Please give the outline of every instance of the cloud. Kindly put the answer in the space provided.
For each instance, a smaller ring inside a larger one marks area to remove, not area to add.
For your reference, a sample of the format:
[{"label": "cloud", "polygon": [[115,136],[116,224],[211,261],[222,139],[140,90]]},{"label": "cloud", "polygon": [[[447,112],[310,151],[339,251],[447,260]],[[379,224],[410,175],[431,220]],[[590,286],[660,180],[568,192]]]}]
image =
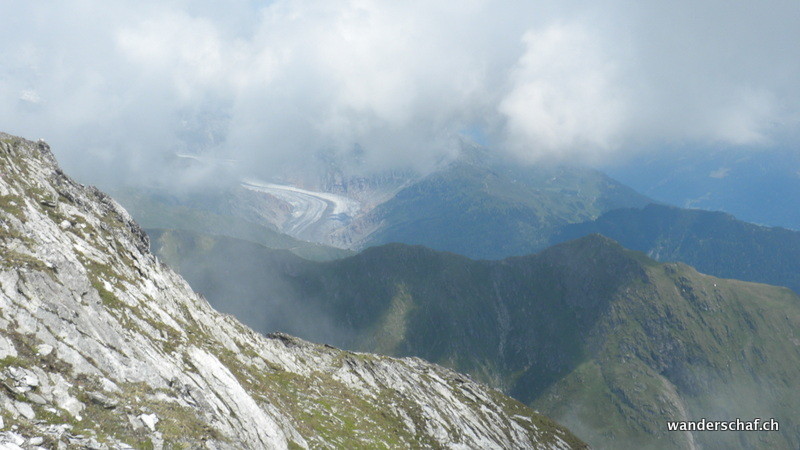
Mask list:
[{"label": "cloud", "polygon": [[305,164],[315,154],[347,155],[357,150],[367,168],[411,166],[423,169],[456,152],[460,134],[480,134],[494,149],[532,161],[544,156],[597,162],[671,144],[760,146],[783,145],[800,135],[800,59],[800,7],[795,0],[775,0],[756,5],[709,0],[702,2],[677,1],[659,5],[625,1],[425,2],[278,0],[268,3],[240,0],[223,3],[205,1],[108,1],[100,5],[78,0],[56,2],[6,2],[9,19],[0,32],[0,121],[8,132],[49,139],[67,169],[94,182],[106,172],[109,179],[146,182],[163,175],[160,160],[179,151],[236,160],[248,171],[265,175],[287,164]]},{"label": "cloud", "polygon": [[[360,145],[370,163],[401,164],[420,160],[427,164],[439,154],[453,151],[458,131],[478,115],[484,83],[482,61],[474,55],[469,45],[438,28],[448,15],[457,20],[468,20],[458,8],[434,8],[423,2],[391,6],[377,2],[363,1],[330,5],[326,2],[295,2],[277,3],[263,13],[263,23],[251,42],[256,53],[267,62],[268,75],[260,78],[249,78],[244,88],[248,95],[239,96],[232,110],[233,117],[230,138],[236,148],[250,149],[257,156],[257,149],[268,145],[272,151],[263,154],[268,158],[284,158],[320,149],[336,152],[347,152]],[[431,24],[419,19],[427,16]],[[463,35],[467,43],[473,38]]]},{"label": "cloud", "polygon": [[[800,49],[797,43],[800,6],[796,2],[774,1],[764,5],[710,1],[693,4],[680,2],[673,8],[655,8],[641,13],[641,23],[651,25],[650,32],[658,38],[645,40],[638,45],[636,66],[630,71],[646,83],[641,96],[647,102],[637,109],[645,111],[648,121],[640,127],[663,139],[672,136],[699,140],[708,139],[735,145],[766,143],[775,133],[775,125],[794,116],[786,126],[797,127],[797,108],[790,104],[800,98],[800,91],[795,83],[789,81],[788,74],[798,74],[800,67],[797,58],[790,57]],[[646,104],[654,104],[649,110],[645,109]]]},{"label": "cloud", "polygon": [[720,179],[724,178],[728,176],[731,170],[731,168],[727,167],[722,167],[709,173],[708,177]]},{"label": "cloud", "polygon": [[768,2],[770,6],[716,1],[692,2],[678,1],[663,5],[642,5],[625,2],[603,2],[595,9],[577,9],[568,22],[554,22],[543,28],[529,30],[522,38],[526,50],[511,71],[509,92],[499,105],[499,112],[505,116],[504,136],[509,148],[532,159],[553,155],[593,162],[627,155],[645,148],[659,148],[684,142],[697,147],[786,145],[779,136],[800,128],[797,103],[800,98],[800,90],[789,74],[800,75],[800,62],[789,55],[800,53],[799,4],[785,1]]},{"label": "cloud", "polygon": [[614,63],[606,56],[598,42],[582,28],[574,25],[554,24],[543,30],[526,32],[522,39],[526,47],[525,52],[510,73],[511,89],[499,104],[498,110],[506,119],[506,131],[509,149],[529,157],[568,153],[578,156],[599,155],[617,147],[626,123],[630,120],[628,116],[628,91],[618,81]]}]

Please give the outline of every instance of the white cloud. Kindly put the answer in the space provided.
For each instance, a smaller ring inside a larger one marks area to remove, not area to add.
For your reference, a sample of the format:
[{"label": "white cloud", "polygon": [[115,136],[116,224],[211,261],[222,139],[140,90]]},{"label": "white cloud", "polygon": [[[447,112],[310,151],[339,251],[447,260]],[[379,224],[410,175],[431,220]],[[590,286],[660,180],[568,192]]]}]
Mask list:
[{"label": "white cloud", "polygon": [[729,167],[722,167],[709,173],[708,177],[713,178],[721,179],[728,176],[731,170]]},{"label": "white cloud", "polygon": [[178,100],[189,100],[205,90],[215,88],[225,78],[236,53],[235,43],[223,43],[214,25],[207,19],[190,17],[184,14],[170,12],[162,16],[147,20],[133,27],[125,27],[116,32],[116,43],[122,57],[134,64],[142,77],[152,77],[154,82],[170,82],[178,95]]},{"label": "white cloud", "polygon": [[25,89],[20,92],[19,99],[23,101],[35,104],[41,103],[42,101],[41,97],[39,96],[38,92],[32,89]]},{"label": "white cloud", "polygon": [[714,121],[709,124],[709,132],[719,140],[737,145],[758,144],[768,141],[770,129],[774,121],[780,117],[775,100],[770,92],[763,89],[758,90],[750,89],[743,89],[738,91],[731,92],[729,102],[720,106],[716,114],[712,115]]},{"label": "white cloud", "polygon": [[511,149],[530,158],[566,153],[581,158],[611,151],[618,147],[620,135],[629,120],[627,100],[628,93],[617,77],[617,69],[594,38],[578,26],[557,24],[540,31],[529,31],[522,37],[527,49],[511,73],[511,90],[499,105],[499,110],[507,119],[506,131]]},{"label": "white cloud", "polygon": [[345,153],[360,145],[369,165],[426,165],[452,152],[461,132],[478,130],[493,147],[531,160],[548,155],[596,161],[676,142],[740,145],[781,145],[780,139],[800,135],[800,57],[800,5],[794,0],[731,3],[718,0],[656,4],[623,1],[445,2],[278,0],[265,4],[242,0],[220,3],[205,1],[109,1],[100,6],[81,1],[27,2],[14,0],[3,5],[9,19],[0,32],[0,121],[7,131],[49,139],[68,168],[96,176],[96,164],[116,174],[132,170],[137,176],[152,169],[160,156],[180,151],[197,151],[240,160],[253,171],[267,171],[286,161],[304,161],[318,152]]}]

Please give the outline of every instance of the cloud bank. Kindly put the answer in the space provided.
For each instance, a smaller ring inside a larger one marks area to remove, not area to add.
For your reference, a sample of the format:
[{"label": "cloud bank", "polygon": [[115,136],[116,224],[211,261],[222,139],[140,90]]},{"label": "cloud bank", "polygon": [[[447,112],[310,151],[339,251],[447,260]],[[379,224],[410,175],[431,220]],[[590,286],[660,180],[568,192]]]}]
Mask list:
[{"label": "cloud bank", "polygon": [[800,123],[800,4],[795,0],[771,0],[766,2],[678,1],[655,5],[629,1],[421,2],[282,0],[272,1],[111,1],[99,3],[79,0],[28,2],[13,0],[0,6],[7,23],[0,31],[0,122],[5,131],[50,141],[66,167],[90,181],[104,173],[118,180],[123,173],[143,180],[146,174],[157,174],[161,160],[178,152],[237,160],[253,175],[267,175],[286,164],[301,163],[322,152],[342,156],[357,150],[367,167],[426,167],[456,153],[460,135],[479,135],[494,149],[533,163],[544,156],[598,162],[673,144],[751,146],[795,146]]}]

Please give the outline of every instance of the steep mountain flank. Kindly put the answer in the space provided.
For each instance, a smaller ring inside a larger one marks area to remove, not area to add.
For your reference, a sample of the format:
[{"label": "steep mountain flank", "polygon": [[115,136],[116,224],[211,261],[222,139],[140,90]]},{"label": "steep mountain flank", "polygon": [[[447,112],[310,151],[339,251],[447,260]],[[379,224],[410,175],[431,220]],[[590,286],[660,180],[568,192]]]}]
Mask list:
[{"label": "steep mountain flank", "polygon": [[609,212],[592,221],[565,226],[553,239],[557,242],[577,238],[592,233],[599,233],[616,240],[628,248],[641,251],[660,261],[680,261],[693,266],[702,272],[725,278],[733,278],[789,287],[800,294],[800,232],[776,227],[765,227],[740,221],[727,213],[684,209],[662,205],[652,204],[640,209],[628,208]]},{"label": "steep mountain flank", "polygon": [[397,359],[347,352],[280,334],[262,337],[231,317],[217,313],[176,274],[160,263],[148,251],[148,238],[117,203],[96,189],[77,184],[60,171],[47,145],[0,134],[0,369],[0,441],[3,446],[117,448],[205,447],[210,448],[377,448],[382,447],[559,448],[582,447],[582,443],[563,428],[513,400],[453,372],[415,359]]},{"label": "steep mountain flank", "polygon": [[599,172],[584,168],[560,166],[543,166],[521,167],[493,160],[487,151],[471,148],[460,159],[407,187],[392,198],[371,211],[353,225],[369,231],[360,243],[362,247],[394,242],[423,245],[434,249],[453,252],[475,258],[497,259],[539,251],[547,246],[553,233],[563,225],[591,220],[603,213],[620,207],[642,207],[651,201]]},{"label": "steep mountain flank", "polygon": [[[236,241],[206,237],[202,248],[195,245],[198,237],[168,230],[155,235],[153,247],[176,264],[198,290],[209,293],[211,303],[236,314],[258,331],[280,329],[307,337],[323,333],[327,339],[347,348],[374,351],[397,356],[418,356],[469,373],[561,421],[598,448],[796,448],[800,443],[800,429],[795,412],[800,406],[800,395],[795,388],[800,376],[800,298],[788,289],[706,276],[681,263],[660,264],[603,236],[593,235],[550,248],[540,254],[497,261],[477,261],[416,246],[395,244],[367,249],[354,257],[323,263],[307,262],[288,253],[252,248],[245,252]],[[781,432],[667,432],[666,420],[736,419],[777,418]],[[259,322],[278,300],[286,320]],[[216,296],[233,284],[239,285],[236,297]],[[270,299],[266,309],[260,296]]]}]

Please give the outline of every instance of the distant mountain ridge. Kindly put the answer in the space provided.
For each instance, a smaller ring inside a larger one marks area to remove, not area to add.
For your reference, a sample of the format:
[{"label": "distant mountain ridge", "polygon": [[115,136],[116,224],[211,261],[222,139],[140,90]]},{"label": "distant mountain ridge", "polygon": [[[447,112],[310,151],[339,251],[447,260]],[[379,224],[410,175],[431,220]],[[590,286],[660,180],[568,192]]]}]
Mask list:
[{"label": "distant mountain ridge", "polygon": [[694,266],[699,270],[719,277],[739,279],[789,287],[800,294],[800,232],[776,227],[766,227],[743,222],[726,213],[686,209],[652,204],[640,209],[628,208],[607,212],[595,220],[563,227],[553,238],[553,243],[574,239],[592,233],[599,233],[616,240],[628,248],[641,251],[660,261],[679,261]]},{"label": "distant mountain ridge", "polygon": [[[684,209],[656,204],[596,172],[566,167],[513,168],[493,160],[486,149],[468,147],[458,161],[405,187],[393,197],[337,232],[340,243],[361,236],[362,242],[349,242],[357,248],[391,242],[419,244],[476,258],[496,259],[535,252],[552,245],[593,233],[609,236],[629,248],[645,252],[656,260],[684,262],[715,276],[786,286],[800,293],[800,232],[748,224],[723,213]],[[132,195],[122,192],[122,200],[148,228],[187,229],[203,233],[241,238],[273,248],[286,248],[303,257],[319,260],[334,259],[350,255],[349,251],[298,240],[262,224],[251,214],[248,220],[232,209],[250,208],[255,215],[275,210],[253,198],[237,198],[235,207],[225,204],[225,197],[186,201],[161,194],[136,193]],[[341,191],[346,192],[346,182],[339,182]]]},{"label": "distant mountain ridge", "polygon": [[652,201],[597,171],[584,168],[564,166],[517,166],[491,158],[483,153],[478,155],[470,153],[404,189],[357,221],[355,225],[372,224],[372,231],[357,244],[359,248],[393,242],[424,245],[434,249],[452,252],[475,258],[494,259],[531,253],[547,246],[553,234],[562,226],[594,219],[604,212],[623,207],[641,207]]},{"label": "distant mountain ridge", "polygon": [[[345,347],[397,355],[417,355],[466,372],[559,419],[598,448],[749,448],[753,447],[792,448],[800,444],[800,424],[793,418],[800,396],[792,387],[800,377],[800,348],[796,331],[800,325],[800,298],[788,289],[710,277],[682,264],[662,264],[624,248],[604,236],[593,235],[547,249],[539,254],[496,261],[478,261],[417,246],[394,244],[370,248],[350,258],[320,263],[307,262],[288,253],[255,248],[223,238],[204,250],[191,247],[192,237],[183,232],[164,231],[154,234],[153,247],[170,264],[175,263],[191,283],[221,309],[236,314],[256,329],[265,332],[277,329],[316,336]],[[781,433],[670,433],[665,430],[665,421],[703,418],[776,417],[781,421]],[[234,297],[216,297],[232,285],[239,286]]]},{"label": "distant mountain ridge", "polygon": [[[464,141],[459,157],[425,175],[408,172],[386,173],[360,177],[348,177],[334,170],[309,188],[287,184],[261,183],[265,188],[245,184],[247,194],[237,197],[234,208],[253,222],[269,224],[281,231],[297,238],[342,248],[358,249],[390,242],[418,244],[479,258],[498,258],[529,253],[545,247],[550,236],[561,225],[593,219],[614,208],[645,206],[650,200],[600,173],[586,168],[554,165],[520,166],[499,158],[485,148]],[[339,208],[338,204],[347,204],[348,208]]]},{"label": "distant mountain ridge", "polygon": [[769,148],[744,147],[707,148],[688,148],[659,152],[648,152],[607,168],[608,174],[641,192],[660,201],[683,207],[727,212],[744,221],[765,225],[800,230],[800,152],[797,147]]},{"label": "distant mountain ridge", "polygon": [[[126,207],[149,228],[185,229],[246,239],[261,243],[241,233],[232,233],[217,226],[215,230],[199,230],[198,222],[219,222],[222,217],[275,231],[295,239],[329,247],[355,250],[391,242],[419,244],[472,257],[495,259],[537,251],[547,246],[552,235],[563,225],[591,220],[615,208],[644,206],[652,201],[599,172],[587,168],[559,165],[524,166],[503,160],[485,148],[465,142],[458,157],[427,174],[399,171],[356,176],[343,170],[334,162],[323,172],[315,165],[306,173],[288,174],[276,180],[250,180],[224,191],[179,196],[169,192],[120,190],[115,193]],[[194,215],[198,220],[187,220],[186,215]]]}]

